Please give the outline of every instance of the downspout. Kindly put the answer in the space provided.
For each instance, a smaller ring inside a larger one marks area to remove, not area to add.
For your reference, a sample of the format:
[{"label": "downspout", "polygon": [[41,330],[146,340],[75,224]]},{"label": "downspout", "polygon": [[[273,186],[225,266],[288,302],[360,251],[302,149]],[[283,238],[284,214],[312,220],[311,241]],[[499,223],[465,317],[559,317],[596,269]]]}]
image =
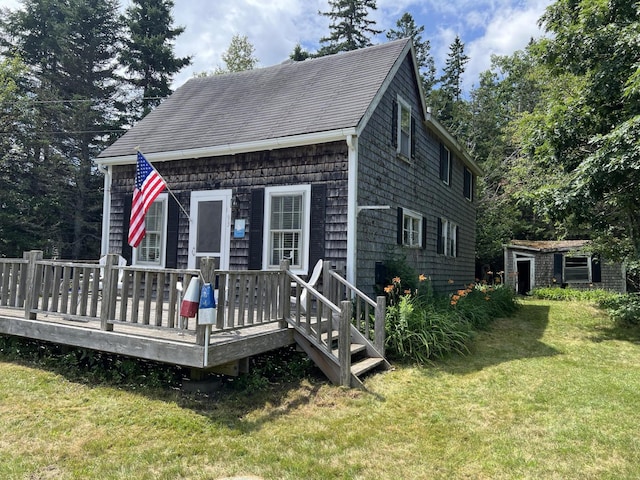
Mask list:
[{"label": "downspout", "polygon": [[357,136],[353,135],[347,135],[346,140],[348,148],[348,191],[347,214],[347,251],[346,280],[356,286],[356,256],[357,234],[357,204],[358,198],[357,194],[358,176],[358,143]]},{"label": "downspout", "polygon": [[111,201],[112,168],[112,166],[108,166],[106,167],[102,166],[104,170],[104,183],[103,206],[102,228],[101,247],[101,257],[107,254],[109,250],[110,213]]}]

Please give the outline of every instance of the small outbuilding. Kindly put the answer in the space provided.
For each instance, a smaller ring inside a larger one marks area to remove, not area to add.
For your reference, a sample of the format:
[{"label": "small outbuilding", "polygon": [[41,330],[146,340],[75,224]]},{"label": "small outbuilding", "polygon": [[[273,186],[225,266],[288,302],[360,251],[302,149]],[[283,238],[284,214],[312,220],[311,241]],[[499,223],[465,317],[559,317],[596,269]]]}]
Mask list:
[{"label": "small outbuilding", "polygon": [[626,272],[623,264],[607,261],[589,250],[589,240],[542,241],[513,240],[508,244],[504,246],[504,275],[505,283],[513,287],[520,294],[526,294],[536,287],[544,287],[554,285],[579,289],[597,288],[626,293]]}]

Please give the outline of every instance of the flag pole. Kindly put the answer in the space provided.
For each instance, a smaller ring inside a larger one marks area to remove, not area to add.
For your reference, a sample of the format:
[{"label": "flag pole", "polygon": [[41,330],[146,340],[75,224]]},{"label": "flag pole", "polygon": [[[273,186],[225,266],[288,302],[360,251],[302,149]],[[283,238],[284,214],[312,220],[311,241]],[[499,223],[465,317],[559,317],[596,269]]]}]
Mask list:
[{"label": "flag pole", "polygon": [[[189,215],[185,209],[171,189],[169,187],[167,182],[166,181],[155,167],[151,163],[147,158],[147,161],[154,169],[158,175],[163,181],[165,185],[165,187],[168,192],[174,199],[178,205],[189,221],[191,223],[191,219]],[[136,152],[142,153],[140,150],[139,146],[135,147]]]}]

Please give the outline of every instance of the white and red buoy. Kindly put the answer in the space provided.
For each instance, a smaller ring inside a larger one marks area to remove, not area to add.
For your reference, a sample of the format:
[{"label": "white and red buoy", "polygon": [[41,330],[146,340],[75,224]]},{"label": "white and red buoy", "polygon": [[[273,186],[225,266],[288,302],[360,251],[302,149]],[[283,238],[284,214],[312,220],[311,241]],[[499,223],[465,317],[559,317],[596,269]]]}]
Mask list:
[{"label": "white and red buoy", "polygon": [[200,296],[200,284],[198,276],[191,278],[190,282],[181,303],[180,312],[180,316],[191,318],[195,317],[198,311]]}]

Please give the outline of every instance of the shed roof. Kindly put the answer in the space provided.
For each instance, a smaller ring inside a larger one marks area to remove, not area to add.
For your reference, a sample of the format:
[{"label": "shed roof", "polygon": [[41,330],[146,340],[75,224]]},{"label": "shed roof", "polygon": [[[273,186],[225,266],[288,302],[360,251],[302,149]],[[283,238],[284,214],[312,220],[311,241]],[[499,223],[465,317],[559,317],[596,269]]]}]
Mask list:
[{"label": "shed roof", "polygon": [[505,248],[520,248],[545,252],[558,251],[567,251],[581,248],[588,244],[590,240],[572,240],[550,241],[513,240]]},{"label": "shed roof", "polygon": [[203,149],[357,127],[398,60],[403,58],[411,47],[411,39],[402,39],[363,49],[297,62],[288,61],[274,66],[247,71],[192,79],[188,81],[124,135],[99,155],[100,160],[133,155],[137,147],[146,154]]}]

